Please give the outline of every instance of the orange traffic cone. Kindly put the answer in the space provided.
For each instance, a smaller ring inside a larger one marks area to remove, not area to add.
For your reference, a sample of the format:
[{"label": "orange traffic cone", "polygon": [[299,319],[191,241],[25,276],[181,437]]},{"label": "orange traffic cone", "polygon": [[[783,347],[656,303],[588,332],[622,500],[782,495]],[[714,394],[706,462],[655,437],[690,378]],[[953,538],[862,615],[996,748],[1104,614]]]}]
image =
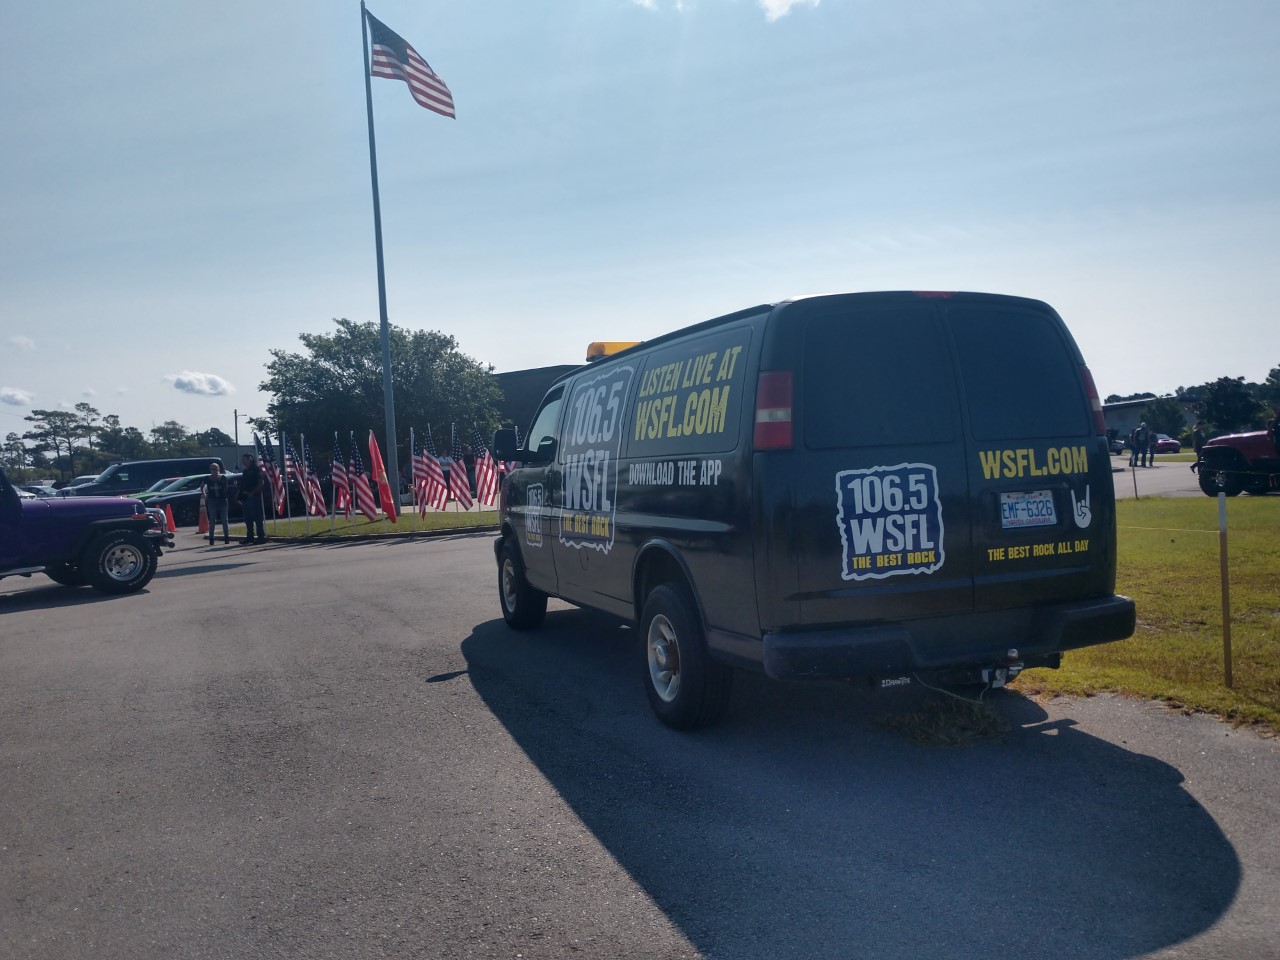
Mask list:
[{"label": "orange traffic cone", "polygon": [[202,495],[199,504],[198,533],[205,534],[209,533],[209,525],[206,507],[206,499]]},{"label": "orange traffic cone", "polygon": [[169,533],[176,533],[176,526],[173,514],[170,506],[167,502],[164,506],[164,510],[166,521],[166,526]]}]

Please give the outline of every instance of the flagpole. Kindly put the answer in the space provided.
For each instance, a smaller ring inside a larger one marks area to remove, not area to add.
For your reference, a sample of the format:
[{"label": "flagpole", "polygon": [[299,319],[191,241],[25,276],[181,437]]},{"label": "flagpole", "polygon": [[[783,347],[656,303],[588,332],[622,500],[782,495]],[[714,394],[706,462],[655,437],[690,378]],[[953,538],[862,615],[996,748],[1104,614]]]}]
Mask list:
[{"label": "flagpole", "polygon": [[383,385],[386,435],[389,447],[387,454],[391,477],[399,477],[396,443],[396,432],[388,318],[386,296],[383,246],[371,88],[371,71],[365,1],[361,0],[362,42],[364,68],[374,222],[377,277],[383,369]]},{"label": "flagpole", "polygon": [[300,432],[300,440],[302,461],[299,465],[300,475],[300,490],[303,495],[303,499],[305,515],[305,536],[310,537],[310,521],[311,511],[309,494],[307,490],[307,479],[310,473],[306,460],[306,453],[305,434]]}]

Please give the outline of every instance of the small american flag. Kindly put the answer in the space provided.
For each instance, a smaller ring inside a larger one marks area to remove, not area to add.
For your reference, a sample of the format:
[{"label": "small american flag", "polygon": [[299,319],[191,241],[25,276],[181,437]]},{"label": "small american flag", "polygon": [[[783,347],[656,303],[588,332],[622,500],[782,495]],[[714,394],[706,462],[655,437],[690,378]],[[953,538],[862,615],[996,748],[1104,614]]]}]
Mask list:
[{"label": "small american flag", "polygon": [[451,462],[449,476],[449,488],[454,499],[461,505],[464,510],[468,510],[474,505],[462,450],[458,440],[456,424],[451,427]]},{"label": "small american flag", "polygon": [[328,512],[318,474],[310,449],[305,440],[305,436],[301,436],[301,441],[303,456],[303,488],[308,506],[312,515],[323,516]]},{"label": "small american flag", "polygon": [[310,508],[309,492],[303,480],[301,462],[287,434],[281,436],[282,455],[284,463],[285,484],[297,483],[305,507],[309,512]]},{"label": "small american flag", "polygon": [[335,513],[343,511],[349,520],[352,515],[352,499],[346,465],[340,449],[338,434],[335,430],[333,449],[331,460],[331,474],[334,487],[335,507]]},{"label": "small american flag", "polygon": [[259,442],[255,432],[254,438],[260,465],[272,488],[276,516],[284,512],[284,499],[285,495],[284,486],[277,463],[269,434],[265,434],[265,447]]},{"label": "small american flag", "polygon": [[418,104],[445,117],[455,118],[454,102],[448,87],[411,45],[366,11],[371,43],[371,76],[404,81]]},{"label": "small american flag", "polygon": [[350,437],[351,447],[351,464],[349,475],[357,508],[371,521],[378,519],[377,507],[369,480],[364,471],[364,466],[353,432]]},{"label": "small american flag", "polygon": [[481,432],[477,429],[473,431],[472,447],[475,460],[476,498],[482,505],[491,506],[496,502],[498,484],[498,471],[497,466],[485,443]]},{"label": "small american flag", "polygon": [[428,504],[438,510],[444,510],[447,506],[449,495],[443,469],[437,455],[430,426],[423,437],[423,446],[419,456],[427,482],[426,499]]}]

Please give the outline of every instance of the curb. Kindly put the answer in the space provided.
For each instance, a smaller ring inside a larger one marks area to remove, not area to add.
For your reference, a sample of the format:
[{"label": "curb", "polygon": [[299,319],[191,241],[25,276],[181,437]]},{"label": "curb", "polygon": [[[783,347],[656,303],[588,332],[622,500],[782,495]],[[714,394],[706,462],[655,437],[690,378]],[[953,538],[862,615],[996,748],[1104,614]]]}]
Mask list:
[{"label": "curb", "polygon": [[[496,533],[501,527],[497,524],[431,530],[395,532],[375,534],[359,534],[343,536],[317,536],[269,537],[266,543],[258,546],[280,546],[353,543],[402,540],[421,538],[427,539],[476,533]],[[205,535],[193,534],[196,539],[204,539]]]}]

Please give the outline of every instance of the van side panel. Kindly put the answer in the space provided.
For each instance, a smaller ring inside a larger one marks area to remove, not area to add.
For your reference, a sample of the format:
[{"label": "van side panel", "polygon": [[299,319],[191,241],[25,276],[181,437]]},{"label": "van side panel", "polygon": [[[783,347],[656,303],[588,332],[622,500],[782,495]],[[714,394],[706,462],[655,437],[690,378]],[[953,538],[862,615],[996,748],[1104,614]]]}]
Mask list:
[{"label": "van side panel", "polygon": [[759,624],[754,607],[740,588],[754,579],[750,526],[750,440],[754,367],[763,315],[662,345],[645,356],[628,409],[627,432],[619,480],[618,538],[632,564],[624,583],[610,576],[609,583],[630,604],[633,572],[643,575],[649,549],[665,549],[682,560],[692,576],[692,586],[709,630],[758,636]]}]

